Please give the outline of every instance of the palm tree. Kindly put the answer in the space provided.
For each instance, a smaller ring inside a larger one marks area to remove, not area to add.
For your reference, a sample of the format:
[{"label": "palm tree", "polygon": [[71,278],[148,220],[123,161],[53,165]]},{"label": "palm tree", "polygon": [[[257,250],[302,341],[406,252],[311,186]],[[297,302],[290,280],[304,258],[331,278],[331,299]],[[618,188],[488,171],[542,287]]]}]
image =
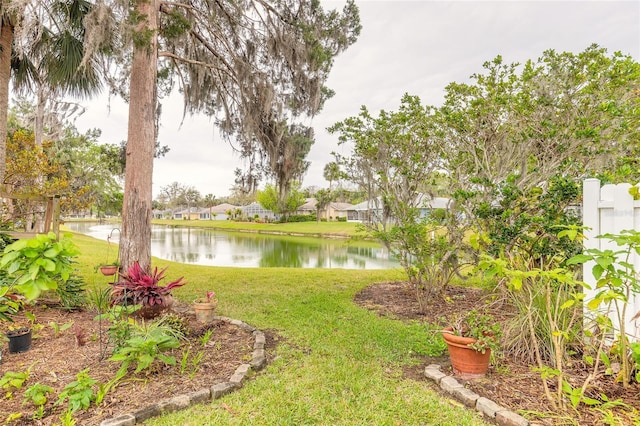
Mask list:
[{"label": "palm tree", "polygon": [[203,201],[205,206],[209,208],[209,218],[211,221],[213,217],[212,212],[212,207],[216,205],[216,196],[212,194],[208,194],[204,197]]},{"label": "palm tree", "polygon": [[332,188],[332,183],[335,181],[339,181],[341,174],[340,167],[338,163],[334,161],[335,162],[330,162],[326,164],[323,170],[323,176],[329,183],[329,190],[333,189]]},{"label": "palm tree", "polygon": [[317,191],[315,195],[316,201],[317,219],[317,223],[319,223],[321,218],[321,212],[325,210],[325,216],[327,216],[325,208],[334,200],[335,196],[332,192],[330,188],[328,189],[321,189]]},{"label": "palm tree", "polygon": [[[57,106],[63,106],[67,113],[74,113],[80,105],[59,101],[64,95],[87,97],[99,91],[101,84],[97,62],[91,58],[85,61],[84,36],[84,20],[91,11],[92,5],[85,0],[50,0],[32,5],[39,8],[30,15],[21,15],[23,29],[9,46],[2,46],[14,51],[11,60],[12,81],[17,94],[33,94],[36,98],[36,105],[34,117],[34,133],[36,146],[41,148],[45,131],[45,120],[51,133],[55,127],[61,136],[64,131],[64,117],[60,117],[55,110]],[[42,214],[36,214],[33,228],[31,217],[26,218],[27,229],[42,230]],[[8,98],[0,98],[3,108],[8,102]],[[0,150],[6,157],[6,144]],[[26,8],[22,13],[28,13]]]},{"label": "palm tree", "polygon": [[8,10],[5,2],[0,2],[0,99],[0,186],[4,183],[6,167],[6,143],[8,116],[9,84],[11,73],[11,66],[12,50],[14,34],[15,16]]},{"label": "palm tree", "polygon": [[197,206],[201,200],[201,195],[199,191],[192,186],[189,186],[184,189],[183,198],[187,205],[187,211],[190,219],[191,210],[191,206]]},{"label": "palm tree", "polygon": [[101,89],[102,85],[99,73],[99,64],[95,57],[83,63],[85,53],[84,44],[85,31],[83,21],[91,11],[91,4],[84,0],[55,1],[49,10],[47,22],[42,23],[41,27],[34,30],[42,33],[30,36],[36,41],[25,54],[14,58],[14,86],[17,92],[36,94],[36,111],[34,119],[34,131],[37,146],[41,146],[44,137],[45,125],[52,131],[54,126],[62,121],[55,110],[60,106],[66,111],[76,111],[80,105],[60,101],[64,96],[69,95],[78,98],[90,97]]},{"label": "palm tree", "polygon": [[[6,131],[9,98],[8,87],[12,78],[17,93],[35,93],[37,100],[34,129],[37,144],[41,146],[44,130],[45,109],[59,103],[60,98],[66,95],[86,98],[100,90],[99,64],[94,54],[105,53],[102,43],[88,55],[84,43],[85,32],[83,22],[92,10],[92,3],[86,0],[30,0],[21,2],[1,2],[0,8],[0,183],[4,181],[6,150]],[[14,33],[18,22],[23,30],[18,34]]]}]

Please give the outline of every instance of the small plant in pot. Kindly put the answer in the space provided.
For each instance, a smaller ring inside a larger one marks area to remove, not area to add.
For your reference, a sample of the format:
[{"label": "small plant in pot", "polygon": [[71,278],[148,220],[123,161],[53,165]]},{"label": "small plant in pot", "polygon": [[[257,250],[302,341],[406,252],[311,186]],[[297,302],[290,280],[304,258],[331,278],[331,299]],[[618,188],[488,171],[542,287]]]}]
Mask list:
[{"label": "small plant in pot", "polygon": [[194,308],[196,319],[199,322],[207,324],[213,322],[215,315],[215,310],[217,306],[218,302],[215,292],[211,291],[206,293],[206,298],[199,298],[194,301]]},{"label": "small plant in pot", "polygon": [[171,282],[164,286],[158,284],[164,277],[167,267],[160,270],[156,267],[151,271],[144,271],[137,261],[130,266],[126,272],[121,273],[119,281],[111,284],[113,287],[111,296],[113,305],[141,305],[140,309],[136,311],[136,315],[145,318],[155,318],[172,307],[173,301],[170,291],[184,285],[183,277]]},{"label": "small plant in pot", "polygon": [[460,317],[450,326],[442,330],[442,336],[447,344],[454,373],[460,377],[468,379],[482,377],[486,374],[490,362],[491,352],[497,350],[502,333],[499,325],[491,315],[482,313],[477,310],[470,310]]},{"label": "small plant in pot", "polygon": [[[17,353],[27,351],[31,345],[31,328],[19,326],[12,324],[8,329],[5,334],[9,341],[9,353]],[[22,306],[23,300],[13,294],[9,294],[10,287],[5,285],[0,285],[0,320],[8,322],[14,323],[12,316],[15,315]]]},{"label": "small plant in pot", "polygon": [[6,336],[9,341],[9,353],[20,353],[28,351],[31,347],[32,337],[32,327],[15,326],[17,327],[12,327],[6,332]]},{"label": "small plant in pot", "polygon": [[[58,291],[59,287],[66,284],[74,272],[73,260],[80,252],[67,234],[59,240],[54,233],[45,234],[39,234],[32,238],[18,240],[6,246],[0,259],[0,288],[6,288],[2,292],[3,299],[0,303],[0,310],[4,316],[15,313],[25,303],[34,302],[44,291]],[[34,325],[35,317],[29,313],[24,313],[29,322],[29,326],[22,324],[18,326],[12,326],[7,335],[10,341],[10,352],[23,352],[29,349],[31,342],[31,332]],[[12,349],[12,342],[14,338],[23,341]]]},{"label": "small plant in pot", "polygon": [[97,265],[95,269],[100,271],[104,276],[111,276],[115,275],[118,271],[119,266],[119,262],[111,262],[113,263],[108,263]]},{"label": "small plant in pot", "polygon": [[[35,339],[35,333],[42,328],[42,325],[36,324],[36,319],[32,312],[25,311],[19,312],[14,310],[13,317],[9,319],[11,323],[6,330],[5,335],[8,340],[9,352],[13,354],[26,352],[31,348],[32,334]],[[18,310],[22,310],[25,302],[23,298],[21,299],[16,299],[17,301]]]}]

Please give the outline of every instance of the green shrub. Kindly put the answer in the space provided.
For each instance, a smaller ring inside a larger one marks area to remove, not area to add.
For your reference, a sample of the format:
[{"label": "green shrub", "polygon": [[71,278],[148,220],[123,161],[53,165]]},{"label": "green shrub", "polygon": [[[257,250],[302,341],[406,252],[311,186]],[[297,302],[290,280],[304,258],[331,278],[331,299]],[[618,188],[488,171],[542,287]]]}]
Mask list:
[{"label": "green shrub", "polygon": [[56,404],[59,405],[68,399],[68,404],[70,412],[74,412],[80,409],[88,409],[92,401],[95,401],[96,396],[93,390],[93,386],[97,384],[98,382],[90,377],[87,369],[80,371],[76,376],[76,380],[66,385]]},{"label": "green shrub", "polygon": [[313,222],[317,221],[317,218],[315,214],[299,214],[295,215],[291,215],[285,218],[285,217],[281,218],[279,222],[283,223],[285,222],[289,223],[306,222]]},{"label": "green shrub", "polygon": [[35,383],[25,390],[24,399],[24,403],[30,402],[37,406],[42,406],[46,404],[47,400],[47,395],[53,392],[53,388],[49,386],[40,384],[41,383]]},{"label": "green shrub", "polygon": [[29,300],[36,300],[43,291],[58,289],[59,284],[66,282],[73,273],[72,259],[78,255],[79,251],[73,242],[65,237],[58,241],[55,234],[51,232],[46,235],[39,234],[30,239],[21,239],[7,246],[3,255],[0,259],[0,267],[13,282],[13,289],[22,294]]},{"label": "green shrub", "polygon": [[86,284],[82,278],[74,273],[68,280],[60,282],[56,290],[57,295],[60,298],[61,304],[64,309],[71,310],[77,309],[86,304],[86,293],[85,288]]},{"label": "green shrub", "polygon": [[189,327],[187,321],[182,317],[174,313],[170,313],[163,316],[159,321],[161,324],[165,325],[173,330],[180,335],[185,336],[189,333]]},{"label": "green shrub", "polygon": [[175,365],[176,361],[175,357],[166,355],[163,353],[169,350],[180,346],[178,338],[180,334],[170,327],[159,322],[151,323],[133,324],[131,335],[109,360],[122,363],[117,375],[124,375],[130,365],[136,365],[135,374],[147,369],[150,369],[157,359],[167,365]]},{"label": "green shrub", "polygon": [[11,244],[17,240],[8,234],[3,232],[0,232],[0,252],[4,251],[5,247]]},{"label": "green shrub", "polygon": [[111,288],[95,288],[88,291],[85,300],[86,305],[90,308],[96,311],[96,313],[101,314],[109,311],[111,304]]}]

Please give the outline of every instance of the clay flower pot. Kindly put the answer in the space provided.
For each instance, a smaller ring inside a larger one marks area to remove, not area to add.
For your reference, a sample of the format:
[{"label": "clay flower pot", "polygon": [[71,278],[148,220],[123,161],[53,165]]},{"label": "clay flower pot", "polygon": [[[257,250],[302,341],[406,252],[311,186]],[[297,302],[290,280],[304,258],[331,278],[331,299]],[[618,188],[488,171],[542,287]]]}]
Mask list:
[{"label": "clay flower pot", "polygon": [[28,351],[30,349],[32,340],[32,332],[31,328],[18,328],[20,329],[11,330],[6,333],[6,335],[9,340],[9,353],[20,353]]},{"label": "clay flower pot", "polygon": [[118,265],[101,265],[99,269],[104,276],[110,276],[115,275],[118,269]]},{"label": "clay flower pot", "polygon": [[458,376],[464,379],[470,379],[482,377],[486,374],[490,361],[491,349],[487,348],[484,353],[469,347],[469,345],[475,343],[477,340],[473,338],[456,335],[452,333],[453,328],[449,327],[443,330],[442,335],[447,344],[454,373]]},{"label": "clay flower pot", "polygon": [[138,318],[147,319],[153,319],[169,311],[173,305],[174,300],[171,295],[165,295],[163,298],[163,304],[146,305],[142,305],[135,313]]},{"label": "clay flower pot", "polygon": [[214,321],[215,314],[215,310],[217,306],[217,301],[196,300],[194,303],[194,309],[196,320],[201,323],[208,324]]}]

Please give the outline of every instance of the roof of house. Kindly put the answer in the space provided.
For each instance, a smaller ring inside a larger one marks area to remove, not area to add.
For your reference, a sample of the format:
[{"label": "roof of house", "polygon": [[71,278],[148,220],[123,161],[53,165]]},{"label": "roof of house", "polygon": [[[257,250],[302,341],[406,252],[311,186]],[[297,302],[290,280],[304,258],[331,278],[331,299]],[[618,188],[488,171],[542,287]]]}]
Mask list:
[{"label": "roof of house", "polygon": [[249,210],[252,212],[259,211],[265,213],[269,213],[273,214],[274,213],[270,210],[266,209],[259,204],[258,202],[254,201],[248,205],[244,206],[241,207],[242,210],[246,212]]},{"label": "roof of house", "polygon": [[443,197],[432,197],[427,194],[419,194],[418,199],[418,206],[422,208],[441,209],[448,209],[451,202],[451,199]]},{"label": "roof of house", "polygon": [[317,200],[314,198],[307,198],[305,204],[304,204],[297,209],[298,210],[316,210]]},{"label": "roof of house", "polygon": [[220,213],[225,213],[229,210],[234,210],[238,208],[239,207],[228,203],[224,203],[222,204],[211,207],[210,211],[217,214]]},{"label": "roof of house", "polygon": [[[452,199],[441,197],[432,197],[427,194],[419,194],[417,198],[417,205],[419,208],[438,209],[447,209]],[[364,211],[376,209],[380,209],[382,207],[380,197],[370,200],[366,200],[353,206],[347,208],[346,210]]]},{"label": "roof of house", "polygon": [[352,208],[354,206],[350,203],[340,202],[333,202],[328,205],[335,210],[340,210],[338,211],[344,210],[348,210]]},{"label": "roof of house", "polygon": [[349,210],[362,211],[366,211],[377,208],[376,204],[378,204],[380,200],[366,200],[362,202],[352,206],[347,209]]},{"label": "roof of house", "polygon": [[198,207],[190,207],[189,209],[185,209],[187,208],[175,212],[174,214],[182,214],[182,215],[190,213],[199,213],[199,211],[200,211]]}]

